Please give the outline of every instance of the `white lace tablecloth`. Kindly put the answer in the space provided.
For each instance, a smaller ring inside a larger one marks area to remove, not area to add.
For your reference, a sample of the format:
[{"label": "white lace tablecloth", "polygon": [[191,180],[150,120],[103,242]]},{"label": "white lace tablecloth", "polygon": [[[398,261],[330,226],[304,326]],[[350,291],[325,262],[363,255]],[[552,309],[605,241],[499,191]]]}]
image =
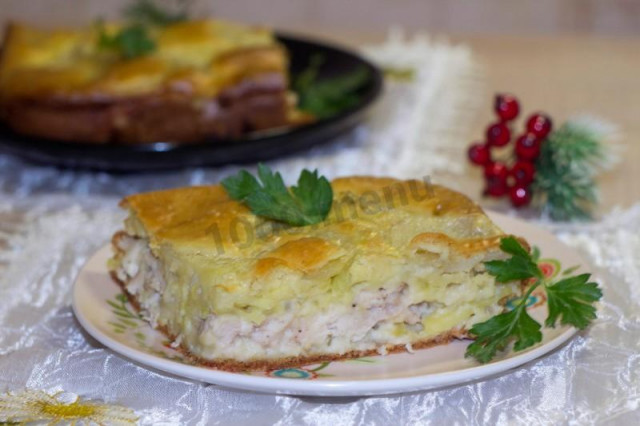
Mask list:
[{"label": "white lace tablecloth", "polygon": [[[139,424],[232,424],[236,425],[285,424],[341,425],[362,424],[497,424],[640,424],[640,203],[625,211],[614,211],[593,224],[551,227],[560,238],[589,258],[605,291],[597,322],[557,351],[517,370],[488,380],[435,391],[351,400],[327,400],[256,394],[206,385],[152,371],[111,352],[82,332],[70,309],[71,286],[78,271],[93,251],[105,244],[124,217],[115,205],[122,194],[181,185],[216,183],[237,168],[184,170],[179,172],[113,176],[109,174],[67,171],[25,164],[16,159],[0,154],[0,395],[0,422],[9,410],[20,410],[25,401],[51,396],[69,402],[79,397],[113,411],[112,423],[138,418]],[[468,49],[418,38],[409,42],[396,35],[383,45],[366,48],[367,54],[386,67],[418,70],[411,82],[388,82],[385,95],[366,123],[336,141],[303,154],[270,163],[291,182],[303,167],[319,169],[325,175],[369,174],[417,177],[464,173],[464,149],[469,130],[461,123],[471,123],[481,88],[481,76]]]}]

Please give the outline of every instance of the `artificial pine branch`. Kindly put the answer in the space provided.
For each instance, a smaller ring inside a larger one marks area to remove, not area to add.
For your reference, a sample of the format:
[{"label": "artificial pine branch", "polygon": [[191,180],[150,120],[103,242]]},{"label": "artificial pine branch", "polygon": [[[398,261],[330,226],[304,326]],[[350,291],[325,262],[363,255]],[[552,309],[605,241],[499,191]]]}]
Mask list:
[{"label": "artificial pine branch", "polygon": [[533,186],[534,193],[536,197],[534,201],[545,215],[549,216],[552,220],[561,221],[585,220],[592,218],[592,211],[598,200],[598,194],[595,182],[595,177],[602,169],[602,165],[606,163],[608,155],[602,143],[603,134],[595,126],[591,126],[583,120],[566,121],[558,130],[551,133],[541,147],[540,155],[536,163],[536,174]]}]

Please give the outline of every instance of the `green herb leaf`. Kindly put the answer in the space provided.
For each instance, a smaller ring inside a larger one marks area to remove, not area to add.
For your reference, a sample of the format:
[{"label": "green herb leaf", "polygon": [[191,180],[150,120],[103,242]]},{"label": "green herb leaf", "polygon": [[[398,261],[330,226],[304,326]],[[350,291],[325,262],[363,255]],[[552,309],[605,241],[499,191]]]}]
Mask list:
[{"label": "green herb leaf", "polygon": [[417,71],[413,68],[409,67],[384,67],[383,72],[385,77],[396,81],[405,82],[409,82],[415,80]]},{"label": "green herb leaf", "polygon": [[227,178],[222,183],[231,198],[235,200],[243,201],[252,193],[260,191],[261,187],[257,179],[246,170],[241,170],[237,175]]},{"label": "green herb leaf", "polygon": [[150,37],[147,30],[143,25],[135,24],[124,27],[114,35],[110,35],[105,32],[103,27],[100,27],[98,46],[101,48],[117,51],[124,59],[131,59],[145,55],[156,49],[156,43]]},{"label": "green herb leaf", "polygon": [[181,10],[175,11],[171,11],[160,7],[153,0],[139,0],[124,9],[124,16],[131,21],[134,22],[147,25],[164,26],[183,21],[188,19],[188,15],[184,1]]},{"label": "green herb leaf", "polygon": [[234,176],[228,177],[221,182],[231,198],[243,202],[251,209],[254,214],[290,224],[294,226],[305,226],[321,222],[326,218],[330,210],[333,199],[333,193],[330,183],[325,177],[319,176],[317,170],[312,172],[303,169],[296,185],[289,190],[285,185],[279,172],[274,173],[267,165],[259,164],[258,169],[258,178],[243,170]]},{"label": "green herb leaf", "polygon": [[503,251],[512,255],[512,257],[506,260],[498,260],[485,262],[485,266],[490,274],[496,276],[497,281],[503,283],[518,280],[522,280],[530,278],[542,278],[542,273],[530,255],[515,237],[511,237],[502,238],[500,247]]},{"label": "green herb leaf", "polygon": [[534,290],[542,284],[547,296],[549,315],[545,322],[547,327],[554,327],[559,317],[562,324],[569,324],[581,329],[585,328],[596,316],[596,309],[592,304],[601,298],[602,294],[596,283],[588,282],[590,275],[586,274],[565,278],[554,284],[545,282],[543,275],[535,263],[540,254],[538,249],[530,255],[514,237],[506,237],[501,240],[501,249],[513,256],[505,261],[485,262],[488,272],[496,277],[498,282],[507,282],[519,279],[537,278],[512,311],[499,314],[484,322],[473,325],[469,332],[476,340],[468,346],[465,356],[474,358],[483,363],[489,362],[499,351],[504,349],[514,339],[514,351],[520,351],[542,341],[541,325],[527,314],[527,301]]},{"label": "green herb leaf", "polygon": [[471,356],[483,363],[489,362],[495,356],[498,351],[505,349],[509,342],[515,338],[514,350],[519,351],[538,343],[542,340],[541,325],[528,315],[526,308],[526,298],[513,310],[493,317],[487,321],[476,324],[469,330],[470,334],[476,336],[476,340],[468,346],[465,356]]},{"label": "green herb leaf", "polygon": [[301,96],[310,89],[312,85],[316,82],[319,71],[320,68],[325,61],[324,55],[320,54],[313,54],[310,59],[308,66],[301,72],[297,76],[294,83],[294,87],[299,94]]},{"label": "green herb leaf", "polygon": [[369,81],[369,74],[365,67],[360,67],[350,72],[331,78],[318,79],[319,71],[325,60],[322,55],[313,55],[310,60],[308,67],[295,78],[293,86],[299,97],[299,109],[308,112],[318,118],[327,118],[358,104],[360,97],[357,92]]},{"label": "green herb leaf", "polygon": [[567,278],[559,281],[554,284],[549,284],[545,286],[548,302],[549,315],[544,324],[549,327],[554,327],[559,317],[561,324],[569,324],[574,326],[579,329],[584,329],[592,320],[596,318],[596,310],[592,303],[597,301],[602,297],[602,293],[597,284],[593,282],[588,282],[591,274],[583,274],[576,276]]},{"label": "green herb leaf", "polygon": [[500,244],[500,249],[506,253],[511,254],[515,257],[520,257],[530,259],[530,254],[521,244],[515,237],[509,236],[511,237],[506,237],[501,239]]},{"label": "green herb leaf", "polygon": [[313,222],[316,223],[323,221],[329,213],[333,199],[333,193],[330,184],[326,178],[319,176],[317,170],[311,171],[304,169],[301,173],[296,186],[291,187],[292,193],[297,197],[300,202],[303,213],[308,217],[312,218]]},{"label": "green herb leaf", "polygon": [[540,259],[540,249],[536,246],[535,245],[532,249],[531,254],[532,259],[535,263],[536,262]]}]

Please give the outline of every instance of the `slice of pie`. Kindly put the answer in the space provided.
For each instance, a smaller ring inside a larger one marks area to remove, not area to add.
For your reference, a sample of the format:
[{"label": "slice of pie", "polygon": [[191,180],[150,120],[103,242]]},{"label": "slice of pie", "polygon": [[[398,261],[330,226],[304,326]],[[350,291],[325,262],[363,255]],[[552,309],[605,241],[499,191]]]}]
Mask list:
[{"label": "slice of pie", "polygon": [[483,261],[506,258],[498,246],[504,234],[470,199],[450,189],[417,181],[402,181],[386,178],[352,177],[333,180],[334,202],[328,219],[314,226],[290,228],[252,214],[243,204],[232,200],[221,186],[191,187],[133,195],[124,199],[120,204],[130,212],[123,229],[112,238],[115,254],[109,265],[113,275],[152,326],[166,334],[177,347],[204,364],[228,370],[273,368],[422,348],[466,337],[468,328],[501,312],[506,299],[521,294],[521,283],[498,284],[485,269]]},{"label": "slice of pie", "polygon": [[124,56],[104,43],[105,37],[117,38],[127,27],[117,23],[108,23],[73,29],[48,29],[17,23],[8,24],[0,54],[0,120],[17,133],[71,142],[133,144],[162,141],[186,143],[216,138],[238,138],[249,132],[262,131],[298,124],[311,119],[295,108],[295,98],[289,88],[288,53],[271,30],[210,19],[178,22],[166,26],[150,28],[145,32],[151,50],[135,57]]}]

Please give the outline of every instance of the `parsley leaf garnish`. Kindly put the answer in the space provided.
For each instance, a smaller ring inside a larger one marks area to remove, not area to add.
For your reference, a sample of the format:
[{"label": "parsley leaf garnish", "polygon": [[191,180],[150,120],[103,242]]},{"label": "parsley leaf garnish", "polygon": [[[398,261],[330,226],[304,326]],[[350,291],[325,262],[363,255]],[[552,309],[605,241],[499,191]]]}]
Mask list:
[{"label": "parsley leaf garnish", "polygon": [[323,221],[329,213],[333,199],[333,192],[329,181],[324,177],[318,175],[318,171],[303,170],[298,180],[297,185],[288,190],[279,172],[274,173],[267,165],[259,164],[257,178],[245,170],[223,180],[222,185],[232,199],[243,202],[249,207],[254,214],[296,226],[303,226],[315,224]]},{"label": "parsley leaf garnish", "polygon": [[182,10],[174,12],[161,8],[152,0],[139,0],[124,9],[124,15],[127,19],[127,24],[113,34],[107,33],[102,22],[98,19],[98,39],[97,43],[99,48],[116,52],[124,59],[132,59],[146,55],[154,51],[157,46],[151,35],[151,30],[155,27],[162,27],[186,20],[188,17],[186,8],[183,4]]},{"label": "parsley leaf garnish", "polygon": [[116,33],[112,35],[108,34],[101,26],[99,32],[98,46],[103,49],[107,49],[117,51],[124,59],[131,59],[142,56],[152,52],[156,48],[156,44],[150,37],[147,29],[143,25],[137,24],[133,24],[124,27]]},{"label": "parsley leaf garnish", "polygon": [[485,266],[490,274],[495,276],[498,282],[505,283],[517,280],[522,280],[534,277],[538,278],[542,278],[542,274],[537,265],[531,256],[520,244],[516,238],[510,237],[501,239],[500,248],[503,251],[513,256],[505,261],[499,260],[485,262]]},{"label": "parsley leaf garnish", "polygon": [[520,304],[514,310],[494,316],[490,320],[476,324],[470,329],[470,333],[477,336],[475,341],[468,347],[465,356],[471,356],[483,363],[490,361],[499,350],[503,350],[512,338],[516,339],[514,347],[515,350],[522,350],[537,343],[542,340],[541,325],[528,315],[525,304]]},{"label": "parsley leaf garnish", "polygon": [[468,346],[465,356],[474,358],[483,363],[489,362],[498,352],[505,349],[510,342],[515,340],[514,351],[520,351],[542,341],[541,325],[528,314],[526,308],[528,298],[536,288],[542,285],[546,292],[549,314],[544,325],[553,328],[559,318],[562,324],[569,324],[583,330],[596,316],[596,308],[592,305],[602,297],[602,293],[595,282],[588,282],[590,273],[566,278],[554,283],[547,282],[536,263],[540,253],[536,250],[531,254],[513,237],[506,237],[501,240],[501,249],[512,256],[508,260],[484,262],[487,270],[499,282],[505,283],[513,281],[535,278],[535,282],[531,285],[512,311],[499,314],[484,322],[476,324],[469,330],[470,335],[475,336],[475,341]]},{"label": "parsley leaf garnish", "polygon": [[130,21],[146,25],[165,26],[179,22],[184,21],[188,19],[188,15],[185,4],[183,3],[181,10],[176,11],[172,11],[161,7],[152,0],[138,0],[124,9],[124,14]]},{"label": "parsley leaf garnish", "polygon": [[298,107],[302,110],[308,112],[320,119],[330,117],[358,104],[360,98],[358,91],[366,84],[370,77],[366,68],[360,67],[334,77],[319,78],[319,71],[325,61],[324,55],[316,54],[311,57],[308,66],[295,78],[293,86],[299,97]]},{"label": "parsley leaf garnish", "polygon": [[587,327],[591,320],[596,319],[596,310],[592,303],[598,300],[602,297],[602,293],[596,282],[588,282],[591,274],[582,274],[577,276],[566,278],[553,284],[545,285],[548,302],[549,315],[544,324],[549,327],[554,327],[559,317],[561,324],[567,324],[572,325],[579,329],[583,329]]}]

